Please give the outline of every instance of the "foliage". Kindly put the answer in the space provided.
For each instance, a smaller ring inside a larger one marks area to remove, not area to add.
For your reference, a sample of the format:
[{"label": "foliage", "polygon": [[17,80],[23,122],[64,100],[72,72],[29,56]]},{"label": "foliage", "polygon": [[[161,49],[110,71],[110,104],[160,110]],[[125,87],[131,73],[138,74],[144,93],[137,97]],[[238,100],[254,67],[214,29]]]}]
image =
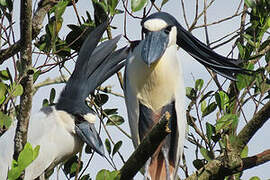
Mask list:
[{"label": "foliage", "polygon": [[[206,27],[243,15],[247,16],[242,25],[239,19],[240,30],[223,37],[233,36],[228,40],[219,40],[208,45],[212,47],[218,47],[230,42],[233,46],[234,56],[239,51],[238,58],[244,61],[239,65],[246,69],[257,71],[254,75],[238,74],[236,82],[217,78],[202,79],[194,76],[194,85],[185,89],[188,102],[187,115],[189,127],[187,148],[196,148],[192,161],[194,167],[188,167],[187,163],[184,161],[181,167],[186,176],[190,175],[189,169],[198,170],[208,163],[232,151],[236,151],[234,145],[239,142],[237,134],[240,129],[239,124],[244,121],[248,122],[270,99],[270,52],[269,48],[270,40],[269,36],[270,22],[270,1],[266,0],[255,1],[251,0],[246,0],[238,6],[247,11],[239,12],[229,18],[225,18],[221,21],[202,25],[198,24],[202,18],[203,10],[196,15],[190,26],[185,18],[187,27],[190,31],[195,29],[202,28],[207,32]],[[128,1],[108,0],[92,0],[93,11],[80,12],[83,16],[77,15],[77,2],[69,0],[61,0],[48,11],[44,27],[38,36],[33,42],[33,54],[39,54],[33,59],[34,83],[35,88],[60,83],[56,81],[52,83],[41,82],[41,77],[53,70],[58,70],[61,77],[65,74],[69,74],[72,70],[70,65],[77,55],[83,42],[88,34],[108,17],[112,20],[104,39],[111,39],[114,35],[114,29],[123,30],[125,38],[130,41],[125,27],[115,27],[113,19],[117,17],[125,17],[133,20],[143,18],[150,12],[160,10],[172,2],[168,0],[159,1],[151,0],[132,0]],[[127,157],[123,157],[120,151],[125,151],[123,137],[113,138],[110,133],[117,129],[125,136],[129,137],[128,133],[122,129],[123,124],[127,122],[125,117],[118,113],[117,105],[110,105],[111,95],[122,96],[115,92],[109,87],[101,87],[95,93],[90,95],[87,103],[97,114],[100,120],[99,127],[104,135],[104,143],[107,151],[106,160],[114,170],[110,171],[105,169],[100,170],[94,179],[101,180],[119,179],[119,164],[123,165]],[[18,113],[18,98],[24,91],[19,74],[27,71],[21,67],[20,59],[15,52],[9,62],[12,65],[1,66],[0,73],[0,134],[4,133],[10,126],[14,118]],[[15,2],[8,0],[0,0],[0,16],[2,20],[0,46],[1,50],[9,47],[15,40],[10,34],[14,33],[14,21],[13,6]],[[61,166],[68,180],[70,178],[88,180],[92,177],[86,169],[90,164],[82,160],[81,155],[74,155]],[[9,179],[16,179],[25,168],[37,157],[39,146],[32,148],[30,144],[26,144],[17,161],[13,161],[12,167],[9,172]],[[53,86],[48,94],[44,94],[43,106],[51,106],[56,104],[56,95],[61,92]],[[77,22],[64,26],[66,12],[70,9],[74,12],[73,16],[77,18]],[[91,161],[95,153],[86,145],[83,155]],[[251,147],[246,146],[237,153],[243,158],[248,157],[248,151]],[[253,107],[253,115],[246,117],[245,106]],[[230,179],[241,179],[242,172],[225,178]],[[46,173],[48,178],[54,171]],[[260,178],[255,176],[249,179],[255,180]],[[123,21],[127,27],[130,22]],[[206,7],[205,12],[209,11]],[[66,82],[62,79],[61,83]],[[122,161],[119,163],[114,161]]]},{"label": "foliage", "polygon": [[18,159],[18,161],[14,160],[12,161],[12,165],[10,170],[8,172],[8,179],[10,180],[14,180],[18,178],[24,169],[32,163],[37,157],[39,153],[40,146],[39,145],[37,146],[33,149],[31,144],[30,143],[26,143],[24,147],[23,151],[20,152]]}]

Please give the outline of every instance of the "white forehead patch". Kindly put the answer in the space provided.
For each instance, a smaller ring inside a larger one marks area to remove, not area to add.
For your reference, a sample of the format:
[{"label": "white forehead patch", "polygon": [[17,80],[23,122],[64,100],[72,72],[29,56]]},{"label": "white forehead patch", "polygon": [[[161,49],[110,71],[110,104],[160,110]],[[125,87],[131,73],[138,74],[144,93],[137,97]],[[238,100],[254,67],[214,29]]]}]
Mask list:
[{"label": "white forehead patch", "polygon": [[168,25],[164,20],[160,19],[150,19],[146,21],[145,21],[143,25],[144,27],[145,28],[150,31],[159,31],[164,28],[168,26]]},{"label": "white forehead patch", "polygon": [[96,117],[93,113],[89,113],[85,115],[83,115],[83,118],[90,123],[95,123],[96,121]]}]

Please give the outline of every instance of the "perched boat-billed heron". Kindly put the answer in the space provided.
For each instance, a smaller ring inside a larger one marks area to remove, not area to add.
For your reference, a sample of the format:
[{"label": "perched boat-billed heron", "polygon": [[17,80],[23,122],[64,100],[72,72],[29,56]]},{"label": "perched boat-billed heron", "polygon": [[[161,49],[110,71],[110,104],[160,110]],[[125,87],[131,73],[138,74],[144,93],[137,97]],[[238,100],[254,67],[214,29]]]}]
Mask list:
[{"label": "perched boat-billed heron", "polygon": [[[127,57],[126,47],[115,51],[116,45],[120,38],[120,36],[102,43],[96,47],[107,27],[107,21],[92,31],[82,45],[75,68],[64,89],[61,94],[59,99],[55,107],[52,106],[43,108],[36,114],[31,116],[28,133],[28,140],[33,146],[40,145],[40,149],[38,157],[26,168],[25,175],[25,180],[31,180],[36,178],[42,174],[45,170],[50,169],[54,167],[61,162],[80,151],[84,142],[90,146],[95,151],[102,156],[104,155],[104,150],[102,142],[94,126],[95,120],[95,112],[89,108],[85,101],[88,95],[96,90],[94,89],[125,65],[123,60]],[[0,179],[6,179],[8,170],[11,166],[11,163],[14,150],[14,143],[15,125],[0,137],[0,157],[1,161],[0,166]]]},{"label": "perched boat-billed heron", "polygon": [[186,121],[184,105],[185,93],[181,63],[178,59],[177,52],[178,46],[182,48],[186,51],[194,58],[205,66],[227,78],[234,80],[237,73],[248,73],[248,71],[243,69],[237,65],[240,61],[227,58],[217,54],[187,31],[180,25],[174,17],[167,13],[163,12],[157,12],[143,19],[141,23],[142,29],[145,35],[144,40],[134,42],[131,46],[131,50],[127,59],[125,73],[125,91],[126,103],[132,138],[134,146],[137,147],[140,142],[144,137],[159,120],[163,113],[167,111],[171,114],[171,119],[169,126],[172,132],[167,137],[154,154],[148,161],[145,166],[145,178],[153,180],[176,179],[177,171],[183,150],[183,145],[185,137]]}]

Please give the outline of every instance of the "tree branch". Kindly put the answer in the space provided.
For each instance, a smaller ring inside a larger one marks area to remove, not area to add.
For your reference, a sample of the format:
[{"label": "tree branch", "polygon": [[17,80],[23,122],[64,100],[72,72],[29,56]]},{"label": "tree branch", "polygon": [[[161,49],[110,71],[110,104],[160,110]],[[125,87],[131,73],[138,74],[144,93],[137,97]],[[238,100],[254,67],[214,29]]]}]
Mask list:
[{"label": "tree branch", "polygon": [[[36,38],[43,26],[42,25],[44,18],[47,13],[58,1],[56,0],[41,0],[35,13],[32,20],[32,39]],[[6,60],[17,53],[21,50],[21,48],[25,46],[26,45],[22,43],[22,40],[21,38],[20,40],[16,42],[12,45],[5,49],[1,50],[0,51],[0,66]],[[21,45],[22,44],[22,47]]]},{"label": "tree branch", "polygon": [[[33,84],[33,77],[34,71],[30,68],[32,68],[32,0],[22,0],[21,3],[20,27],[21,39],[22,44],[24,44],[21,49],[21,56],[20,63],[24,72],[21,72],[20,77],[22,77],[21,83],[23,87],[23,93],[20,99],[20,106],[19,113],[17,117],[18,121],[15,135],[14,140],[14,150],[13,159],[18,160],[19,153],[23,150],[23,148],[27,141],[27,134],[31,108],[32,108]],[[20,178],[23,180],[24,174],[23,172]]]},{"label": "tree branch", "polygon": [[[265,163],[270,161],[270,149],[268,149],[263,152],[253,156],[244,158],[242,159],[238,156],[237,158],[234,153],[228,154],[229,158],[225,158],[225,156],[221,157],[218,158],[210,162],[202,168],[194,173],[185,180],[206,180],[210,179],[215,180],[224,179],[224,177],[232,175],[236,173],[238,173],[250,168],[261,165]],[[226,159],[225,161],[223,160]]]},{"label": "tree branch", "polygon": [[253,117],[245,126],[240,132],[237,137],[238,137],[239,140],[236,146],[236,147],[240,153],[241,151],[255,134],[264,124],[270,117],[270,101],[264,105]]},{"label": "tree branch", "polygon": [[168,127],[168,124],[170,119],[170,115],[167,111],[162,117],[160,121],[153,127],[151,131],[143,140],[136,150],[130,157],[123,167],[122,167],[120,171],[121,177],[120,179],[132,179],[136,174],[144,165],[146,162],[153,154],[161,143],[165,138],[171,131]]}]

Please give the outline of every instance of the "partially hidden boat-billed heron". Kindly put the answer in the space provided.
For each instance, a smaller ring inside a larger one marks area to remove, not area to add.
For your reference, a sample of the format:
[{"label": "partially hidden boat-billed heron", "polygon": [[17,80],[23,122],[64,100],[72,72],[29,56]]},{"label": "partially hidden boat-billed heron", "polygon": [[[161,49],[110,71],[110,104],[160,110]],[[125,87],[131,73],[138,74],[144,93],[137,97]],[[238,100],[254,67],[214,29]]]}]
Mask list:
[{"label": "partially hidden boat-billed heron", "polygon": [[[125,65],[123,60],[127,57],[127,49],[123,48],[115,51],[116,45],[121,36],[118,36],[111,40],[106,41],[97,46],[109,22],[104,22],[90,33],[80,49],[79,56],[76,63],[75,68],[64,89],[61,93],[60,97],[56,105],[42,108],[38,113],[31,116],[28,132],[28,141],[34,146],[40,145],[39,156],[25,169],[25,180],[32,180],[42,175],[44,171],[53,168],[57,165],[80,151],[83,146],[84,142],[90,146],[95,151],[102,156],[104,156],[104,149],[103,144],[94,126],[95,120],[95,112],[86,104],[86,99],[90,93],[94,93],[94,89]],[[14,150],[14,137],[16,124],[0,137],[0,180],[6,179],[8,170],[11,166],[12,158]]]},{"label": "partially hidden boat-billed heron", "polygon": [[178,59],[177,53],[178,47],[181,47],[193,57],[205,66],[225,77],[234,80],[237,73],[249,73],[249,71],[243,69],[237,64],[241,61],[227,58],[216,53],[196,38],[189,32],[182,27],[172,15],[164,12],[157,12],[143,19],[141,23],[142,29],[145,36],[143,40],[134,42],[131,47],[126,63],[125,76],[125,93],[129,122],[134,146],[137,147],[151,129],[160,119],[167,110],[171,115],[169,126],[172,132],[166,138],[153,155],[147,162],[145,166],[145,179],[158,180],[169,180],[176,179],[180,160],[182,155],[184,143],[186,127],[186,121],[184,105],[185,93],[181,63]]}]

